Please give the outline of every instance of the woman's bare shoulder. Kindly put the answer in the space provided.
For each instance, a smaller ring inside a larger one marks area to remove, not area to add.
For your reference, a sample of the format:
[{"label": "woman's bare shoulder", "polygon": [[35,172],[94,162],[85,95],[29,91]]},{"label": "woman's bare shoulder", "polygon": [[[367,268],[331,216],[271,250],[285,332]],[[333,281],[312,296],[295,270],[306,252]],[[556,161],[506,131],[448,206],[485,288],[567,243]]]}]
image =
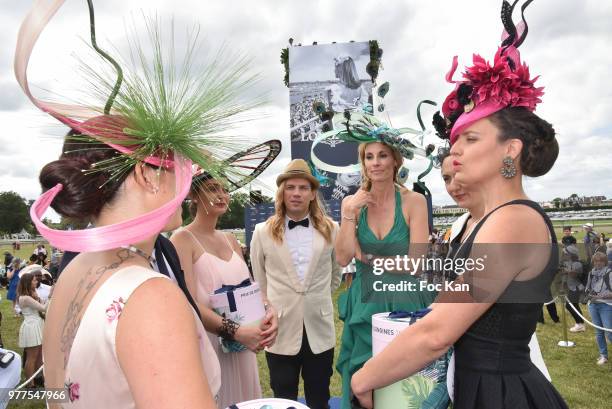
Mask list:
[{"label": "woman's bare shoulder", "polygon": [[184,227],[185,228],[181,228],[174,232],[170,238],[170,240],[175,246],[178,245],[184,246],[189,244],[190,246],[193,241],[192,234]]},{"label": "woman's bare shoulder", "polygon": [[515,204],[502,207],[491,214],[484,224],[476,237],[476,241],[483,240],[490,243],[548,243],[550,235],[545,220],[539,212],[531,207],[519,204]]},{"label": "woman's bare shoulder", "polygon": [[241,249],[240,243],[239,243],[237,238],[233,233],[228,231],[224,232],[222,231],[221,233],[225,235],[231,245],[236,249]]}]

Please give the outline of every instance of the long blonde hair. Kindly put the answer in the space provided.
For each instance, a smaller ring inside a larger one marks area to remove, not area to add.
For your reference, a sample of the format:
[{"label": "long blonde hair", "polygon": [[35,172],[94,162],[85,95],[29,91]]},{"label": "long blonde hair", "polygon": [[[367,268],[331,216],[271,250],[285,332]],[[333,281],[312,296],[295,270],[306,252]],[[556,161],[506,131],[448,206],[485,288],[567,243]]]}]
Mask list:
[{"label": "long blonde hair", "polygon": [[[370,144],[376,142],[365,142],[360,144],[358,148],[360,168],[361,168],[361,188],[367,191],[371,190],[372,183],[367,175],[365,165],[365,161],[366,147]],[[398,172],[400,167],[403,162],[403,158],[401,154],[398,150],[393,147],[382,142],[378,142],[389,148],[394,159],[396,164],[394,167],[394,184],[399,187],[405,189],[404,187],[399,184],[398,177]]]},{"label": "long blonde hair", "polygon": [[[332,233],[333,225],[331,220],[327,215],[324,207],[319,197],[318,190],[311,184],[311,188],[315,194],[315,198],[309,203],[309,213],[314,227],[325,239],[329,245],[332,240]],[[279,243],[283,242],[285,227],[286,208],[284,202],[284,191],[286,181],[283,181],[278,188],[275,198],[275,214],[268,219],[266,223],[268,227],[273,240]]]}]

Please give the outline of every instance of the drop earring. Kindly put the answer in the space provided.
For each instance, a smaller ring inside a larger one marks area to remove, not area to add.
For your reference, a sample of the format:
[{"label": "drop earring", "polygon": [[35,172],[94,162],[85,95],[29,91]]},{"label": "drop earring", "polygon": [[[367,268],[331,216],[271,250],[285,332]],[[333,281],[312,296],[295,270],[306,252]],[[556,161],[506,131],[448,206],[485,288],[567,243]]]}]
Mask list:
[{"label": "drop earring", "polygon": [[509,179],[514,178],[512,177],[516,176],[517,171],[513,161],[511,157],[510,156],[506,156],[503,160],[503,165],[501,169],[500,168],[500,172],[504,178]]},{"label": "drop earring", "polygon": [[157,186],[154,184],[150,182],[146,182],[150,185],[150,189],[151,193],[156,194],[159,192],[159,186]]}]

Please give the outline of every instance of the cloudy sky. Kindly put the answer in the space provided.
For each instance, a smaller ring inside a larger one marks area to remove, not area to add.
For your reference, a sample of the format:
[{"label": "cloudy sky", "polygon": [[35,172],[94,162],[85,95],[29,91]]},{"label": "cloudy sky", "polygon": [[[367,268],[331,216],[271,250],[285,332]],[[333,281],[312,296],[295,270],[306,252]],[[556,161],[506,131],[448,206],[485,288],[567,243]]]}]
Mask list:
[{"label": "cloudy sky", "polygon": [[[385,101],[393,126],[418,127],[414,109],[419,100],[427,98],[441,103],[452,87],[443,80],[454,54],[459,55],[460,67],[471,62],[472,51],[491,59],[499,42],[501,24],[499,20],[500,2],[493,0],[454,1],[396,0],[319,0],[307,1],[261,0],[256,2],[243,0],[210,1],[194,0],[99,0],[95,2],[99,44],[105,49],[110,42],[120,48],[124,43],[124,23],[133,15],[157,13],[161,17],[174,16],[177,28],[198,23],[212,49],[224,41],[229,47],[251,54],[253,69],[263,76],[257,90],[267,93],[269,100],[261,119],[248,123],[240,132],[257,142],[274,138],[282,139],[284,148],[280,158],[263,174],[264,180],[272,185],[276,175],[289,159],[289,94],[282,81],[284,73],[279,60],[280,51],[291,37],[301,44],[376,40],[384,50],[383,66],[379,81],[390,80],[391,90]],[[556,126],[561,150],[559,159],[551,172],[543,177],[526,181],[527,194],[539,202],[559,196],[600,194],[612,197],[612,54],[610,50],[612,38],[612,2],[591,0],[578,1],[535,0],[527,10],[529,34],[521,49],[522,57],[530,66],[532,74],[541,74],[538,84],[546,87],[546,94],[536,112]],[[59,156],[64,128],[34,108],[16,84],[12,67],[17,31],[32,2],[28,0],[0,0],[0,124],[0,191],[12,190],[31,200],[41,192],[36,178],[42,166]],[[43,33],[33,52],[28,73],[33,92],[40,96],[45,89],[58,96],[68,93],[63,85],[77,75],[74,54],[81,55],[88,32],[86,0],[67,0]],[[434,195],[434,204],[451,204],[437,172],[425,179]]]}]

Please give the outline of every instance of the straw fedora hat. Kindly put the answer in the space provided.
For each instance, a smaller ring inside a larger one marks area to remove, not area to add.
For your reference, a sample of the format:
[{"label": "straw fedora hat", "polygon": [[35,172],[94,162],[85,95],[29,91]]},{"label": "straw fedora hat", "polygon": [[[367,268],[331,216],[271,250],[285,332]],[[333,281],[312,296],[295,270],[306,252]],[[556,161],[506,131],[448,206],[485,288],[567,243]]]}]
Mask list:
[{"label": "straw fedora hat", "polygon": [[305,160],[301,159],[293,159],[287,166],[282,173],[277,176],[276,183],[278,187],[284,180],[294,178],[302,178],[308,180],[312,185],[314,189],[319,189],[319,182],[312,174],[310,168]]}]

